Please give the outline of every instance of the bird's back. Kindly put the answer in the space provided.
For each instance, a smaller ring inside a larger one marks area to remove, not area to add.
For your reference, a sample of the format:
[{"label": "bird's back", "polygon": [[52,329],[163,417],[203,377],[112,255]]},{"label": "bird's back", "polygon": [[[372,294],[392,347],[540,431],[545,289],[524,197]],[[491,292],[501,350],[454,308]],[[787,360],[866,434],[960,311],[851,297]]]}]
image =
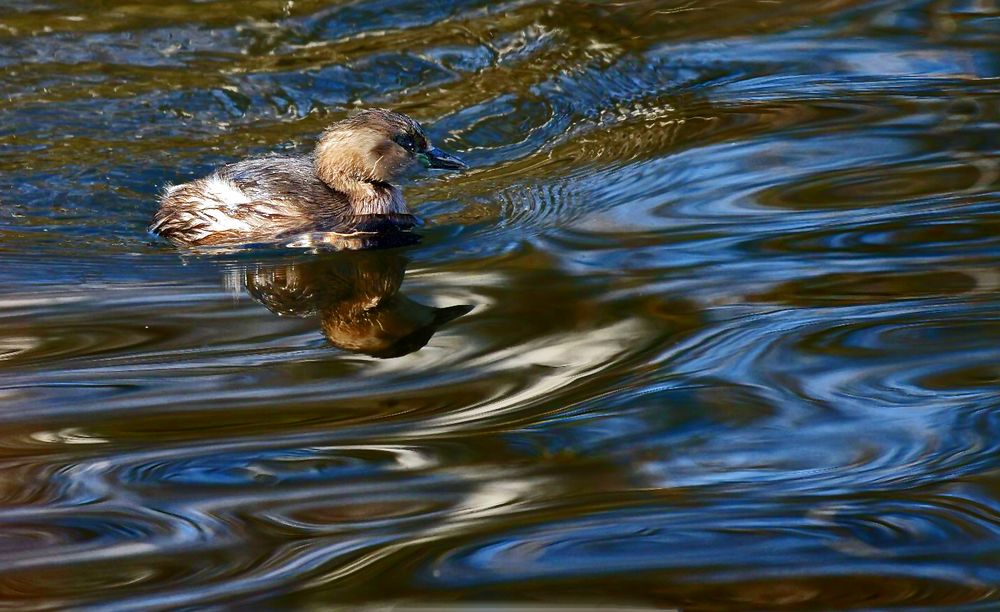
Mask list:
[{"label": "bird's back", "polygon": [[345,195],[332,189],[317,177],[311,157],[281,157],[273,156],[250,159],[223,166],[207,177],[168,188],[164,194],[150,230],[175,242],[192,245],[225,245],[272,241],[293,232],[321,229],[325,225],[333,229],[348,216],[349,204]]}]

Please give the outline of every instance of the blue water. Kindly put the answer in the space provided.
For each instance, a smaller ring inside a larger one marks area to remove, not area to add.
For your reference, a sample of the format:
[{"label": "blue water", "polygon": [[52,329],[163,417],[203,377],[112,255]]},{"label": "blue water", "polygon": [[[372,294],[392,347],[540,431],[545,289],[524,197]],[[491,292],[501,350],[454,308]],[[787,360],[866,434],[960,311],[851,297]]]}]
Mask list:
[{"label": "blue water", "polygon": [[[726,0],[588,2],[7,0],[0,22],[0,602],[15,609],[232,607],[550,605],[722,609],[997,609],[1000,600],[1000,7],[988,0],[773,2]],[[421,244],[387,251],[334,253],[255,249],[217,254],[186,254],[144,232],[163,186],[202,176],[216,165],[267,151],[307,153],[326,124],[373,105],[407,112],[473,167],[467,173],[421,177],[403,191],[424,224]]]}]

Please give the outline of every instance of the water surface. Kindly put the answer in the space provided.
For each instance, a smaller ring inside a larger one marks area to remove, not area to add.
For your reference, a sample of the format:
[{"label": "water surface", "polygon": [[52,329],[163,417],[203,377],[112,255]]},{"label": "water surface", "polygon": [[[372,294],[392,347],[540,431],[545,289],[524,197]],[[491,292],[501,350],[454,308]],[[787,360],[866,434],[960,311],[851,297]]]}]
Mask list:
[{"label": "water surface", "polygon": [[[1000,603],[1000,9],[990,0],[639,0],[623,2],[354,1],[7,0],[0,22],[0,600],[18,609],[80,606],[145,609],[222,604],[266,607],[528,603],[732,609],[995,609]],[[252,153],[308,151],[322,126],[368,105],[408,112],[473,167],[461,175],[426,177],[405,188],[407,199],[426,222],[419,245],[382,252],[325,254],[258,250],[214,255],[187,255],[145,233],[158,190]]]}]

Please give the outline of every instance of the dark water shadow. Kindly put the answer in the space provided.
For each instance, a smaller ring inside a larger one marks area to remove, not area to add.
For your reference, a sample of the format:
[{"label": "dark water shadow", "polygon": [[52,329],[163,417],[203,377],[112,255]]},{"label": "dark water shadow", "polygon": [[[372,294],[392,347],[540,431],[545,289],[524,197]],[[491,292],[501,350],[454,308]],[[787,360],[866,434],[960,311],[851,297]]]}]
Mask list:
[{"label": "dark water shadow", "polygon": [[309,260],[276,264],[258,264],[246,268],[243,274],[246,292],[255,300],[277,315],[317,319],[324,335],[332,345],[343,350],[383,358],[395,358],[420,350],[440,327],[472,310],[474,306],[466,304],[438,308],[415,301],[400,292],[408,260],[397,250],[320,254]]}]

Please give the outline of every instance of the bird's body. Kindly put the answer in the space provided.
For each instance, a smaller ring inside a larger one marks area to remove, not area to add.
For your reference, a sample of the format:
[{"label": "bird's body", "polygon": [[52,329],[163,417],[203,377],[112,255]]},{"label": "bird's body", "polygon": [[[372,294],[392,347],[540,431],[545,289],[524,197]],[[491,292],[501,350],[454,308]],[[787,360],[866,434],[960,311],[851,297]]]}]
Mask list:
[{"label": "bird's body", "polygon": [[324,232],[350,235],[379,233],[409,230],[414,223],[400,192],[391,182],[401,172],[418,161],[430,167],[456,168],[465,166],[459,160],[431,146],[418,123],[403,115],[382,110],[371,110],[335,124],[325,132],[312,155],[300,157],[269,156],[241,161],[221,167],[208,176],[185,184],[167,187],[149,230],[181,245],[206,246],[271,242],[309,233]]}]

